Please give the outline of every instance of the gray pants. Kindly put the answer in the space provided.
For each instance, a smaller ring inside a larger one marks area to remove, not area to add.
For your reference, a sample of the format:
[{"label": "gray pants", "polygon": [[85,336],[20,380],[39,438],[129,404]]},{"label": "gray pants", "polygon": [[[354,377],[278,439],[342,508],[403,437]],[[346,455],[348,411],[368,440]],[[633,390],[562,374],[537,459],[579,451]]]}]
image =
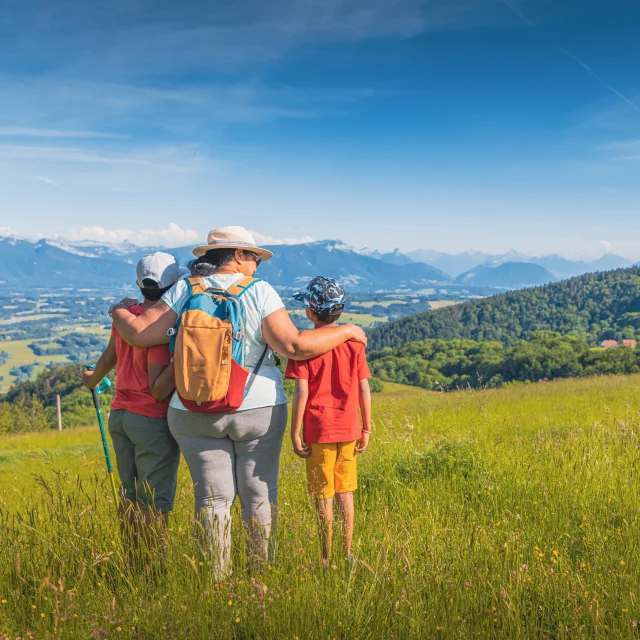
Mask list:
[{"label": "gray pants", "polygon": [[115,453],[118,472],[122,486],[122,490],[128,500],[137,501],[147,509],[153,509],[167,512],[173,509],[177,483],[177,474],[180,458],[180,452],[177,444],[170,432],[165,418],[153,418],[118,409],[110,411],[108,426]]},{"label": "gray pants", "polygon": [[222,575],[230,574],[231,538],[230,508],[238,494],[242,507],[242,518],[248,533],[248,555],[250,559],[267,559],[271,532],[275,527],[277,500],[277,486],[280,454],[288,416],[287,404],[273,406],[229,414],[215,415],[201,414],[170,408],[168,416],[169,427],[186,460],[194,486],[196,516],[200,518],[208,535],[208,548],[217,571]]}]

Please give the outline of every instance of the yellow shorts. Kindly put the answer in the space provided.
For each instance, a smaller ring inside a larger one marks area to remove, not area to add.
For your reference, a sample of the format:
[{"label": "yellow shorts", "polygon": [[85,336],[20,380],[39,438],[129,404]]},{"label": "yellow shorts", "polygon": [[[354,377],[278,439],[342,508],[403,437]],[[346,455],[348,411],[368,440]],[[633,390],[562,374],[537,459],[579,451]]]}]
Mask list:
[{"label": "yellow shorts", "polygon": [[331,498],[337,493],[347,493],[357,489],[357,468],[355,446],[357,441],[352,442],[311,444],[311,454],[306,460],[307,477],[309,493],[316,498]]}]

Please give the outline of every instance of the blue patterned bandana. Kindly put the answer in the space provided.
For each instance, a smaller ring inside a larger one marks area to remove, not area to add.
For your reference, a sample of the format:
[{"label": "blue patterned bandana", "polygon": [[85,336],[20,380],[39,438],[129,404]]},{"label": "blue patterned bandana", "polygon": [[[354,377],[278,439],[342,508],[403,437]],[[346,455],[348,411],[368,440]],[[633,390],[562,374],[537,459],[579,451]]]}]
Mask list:
[{"label": "blue patterned bandana", "polygon": [[296,300],[304,303],[312,312],[322,315],[334,315],[343,311],[345,300],[345,293],[343,287],[335,280],[331,278],[321,277],[315,277],[307,286],[305,290],[297,293],[293,296]]}]

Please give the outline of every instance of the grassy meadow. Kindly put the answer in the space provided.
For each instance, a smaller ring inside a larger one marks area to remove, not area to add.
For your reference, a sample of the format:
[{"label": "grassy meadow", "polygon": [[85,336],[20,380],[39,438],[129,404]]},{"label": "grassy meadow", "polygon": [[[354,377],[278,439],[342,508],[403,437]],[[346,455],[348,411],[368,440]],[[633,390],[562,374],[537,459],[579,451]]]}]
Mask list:
[{"label": "grassy meadow", "polygon": [[[235,543],[233,580],[216,583],[195,543],[192,524],[192,493],[186,468],[181,465],[178,494],[167,552],[153,559],[151,573],[130,571],[125,561],[96,428],[0,438],[0,638],[335,638],[634,638],[640,613],[639,513],[640,376],[585,379],[443,394],[390,385],[374,398],[375,431],[369,451],[361,457],[354,546],[357,562],[350,568],[339,553],[328,568],[320,565],[315,523],[305,494],[303,464],[290,452],[287,439],[282,458],[277,560],[259,573],[247,574],[242,545]],[[243,539],[235,506],[234,542]]]}]

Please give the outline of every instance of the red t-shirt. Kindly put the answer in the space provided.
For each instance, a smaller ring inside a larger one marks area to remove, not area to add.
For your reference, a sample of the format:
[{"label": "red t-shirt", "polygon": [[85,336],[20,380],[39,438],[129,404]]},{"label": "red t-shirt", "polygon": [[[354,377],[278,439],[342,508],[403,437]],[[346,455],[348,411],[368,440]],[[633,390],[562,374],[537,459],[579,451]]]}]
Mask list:
[{"label": "red t-shirt", "polygon": [[333,443],[354,441],[360,437],[361,428],[359,416],[359,381],[372,377],[366,359],[364,344],[350,341],[317,358],[303,361],[289,360],[286,373],[287,378],[308,380],[309,395],[303,418],[303,438],[306,443]]},{"label": "red t-shirt", "polygon": [[[125,342],[116,329],[112,327],[112,335],[114,336],[117,356],[116,375],[116,390],[114,399],[111,404],[111,409],[121,409],[144,416],[156,418],[166,418],[170,399],[161,402],[155,399],[150,391],[147,363],[162,365],[169,365],[171,361],[171,356],[168,345],[161,345],[149,348],[136,348]],[[146,310],[139,305],[129,306],[129,311],[138,317]]]}]

